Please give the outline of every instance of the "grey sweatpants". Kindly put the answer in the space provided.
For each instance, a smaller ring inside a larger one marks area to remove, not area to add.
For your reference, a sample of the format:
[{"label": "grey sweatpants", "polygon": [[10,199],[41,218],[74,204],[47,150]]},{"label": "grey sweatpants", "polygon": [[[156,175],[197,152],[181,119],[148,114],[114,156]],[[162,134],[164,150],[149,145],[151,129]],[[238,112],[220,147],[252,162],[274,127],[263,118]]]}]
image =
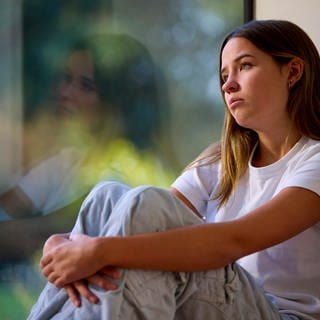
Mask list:
[{"label": "grey sweatpants", "polygon": [[[107,291],[91,286],[91,290],[99,297],[100,303],[96,305],[89,302],[83,298],[81,308],[76,308],[69,299],[64,289],[59,289],[48,282],[27,320],[45,320],[49,319],[60,320],[70,319],[81,320],[155,320],[202,320],[206,319],[223,320],[267,320],[294,319],[298,318],[283,315],[282,317],[263,292],[245,270],[234,263],[221,269],[191,273],[182,272],[178,273],[157,271],[122,270],[122,276],[115,291]],[[93,236],[103,236],[126,235],[160,231],[190,225],[204,223],[193,212],[178,199],[166,190],[148,186],[133,188],[114,182],[106,182],[98,185],[93,189],[82,205],[73,233],[83,233]]]}]

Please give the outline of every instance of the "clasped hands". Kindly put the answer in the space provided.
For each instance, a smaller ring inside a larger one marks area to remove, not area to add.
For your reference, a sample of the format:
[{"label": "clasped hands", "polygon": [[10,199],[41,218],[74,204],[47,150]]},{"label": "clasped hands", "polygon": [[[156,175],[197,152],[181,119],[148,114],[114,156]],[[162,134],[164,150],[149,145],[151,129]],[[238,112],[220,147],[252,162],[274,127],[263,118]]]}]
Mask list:
[{"label": "clasped hands", "polygon": [[99,258],[99,252],[97,251],[96,238],[81,234],[77,235],[61,234],[57,234],[50,237],[46,242],[43,249],[43,255],[40,262],[40,266],[42,273],[51,283],[60,288],[64,288],[67,292],[70,299],[76,307],[81,307],[81,295],[92,303],[99,303],[99,298],[89,289],[89,284],[108,290],[113,290],[118,287],[110,280],[115,280],[120,278],[120,273],[116,268],[108,266],[104,266]]}]

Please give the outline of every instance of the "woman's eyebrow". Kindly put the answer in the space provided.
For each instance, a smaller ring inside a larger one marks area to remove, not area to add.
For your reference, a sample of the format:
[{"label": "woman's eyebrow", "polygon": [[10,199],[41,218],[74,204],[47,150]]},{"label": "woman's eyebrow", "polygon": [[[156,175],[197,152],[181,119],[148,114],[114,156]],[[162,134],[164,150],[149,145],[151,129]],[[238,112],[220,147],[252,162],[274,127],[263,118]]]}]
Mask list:
[{"label": "woman's eyebrow", "polygon": [[[254,58],[254,55],[248,53],[244,53],[242,54],[241,54],[233,60],[233,62],[237,62],[244,58],[250,57],[248,58]],[[224,67],[222,68],[220,73],[222,74],[225,71],[226,67]]]}]

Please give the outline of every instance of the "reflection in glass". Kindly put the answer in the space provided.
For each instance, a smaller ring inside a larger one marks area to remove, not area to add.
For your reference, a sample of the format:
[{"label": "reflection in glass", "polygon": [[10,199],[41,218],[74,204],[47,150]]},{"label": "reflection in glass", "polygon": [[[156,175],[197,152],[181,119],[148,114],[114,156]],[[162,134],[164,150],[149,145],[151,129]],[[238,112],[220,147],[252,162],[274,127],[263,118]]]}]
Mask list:
[{"label": "reflection in glass", "polygon": [[[85,39],[76,44],[68,57],[57,83],[51,103],[43,106],[32,120],[32,124],[26,126],[25,147],[28,170],[13,188],[8,190],[0,196],[1,215],[0,219],[5,220],[48,214],[69,204],[87,193],[92,186],[100,180],[113,178],[118,172],[113,172],[112,160],[117,156],[114,145],[122,146],[133,153],[140,151],[147,155],[147,151],[155,152],[160,138],[159,133],[161,122],[161,116],[157,99],[156,72],[155,66],[148,51],[140,42],[125,34],[102,34]],[[111,156],[108,155],[108,148],[112,149]]]},{"label": "reflection in glass", "polygon": [[[92,185],[103,179],[120,180],[132,185],[147,183],[168,186],[181,169],[210,142],[219,136],[223,112],[217,74],[216,56],[221,38],[232,28],[242,22],[242,1],[234,0],[215,1],[169,0],[129,0],[65,1],[3,0],[0,12],[1,37],[0,116],[0,205],[4,221],[0,222],[0,319],[24,319],[39,292],[38,249],[50,233],[69,231],[83,198]],[[116,33],[129,41],[112,39],[114,46],[106,45]],[[29,261],[32,268],[25,271]]]},{"label": "reflection in glass", "polygon": [[[51,234],[70,230],[81,203],[91,188],[101,180],[120,180],[128,184],[157,183],[168,185],[173,178],[168,160],[164,171],[165,153],[160,151],[162,121],[158,101],[158,94],[156,78],[156,67],[148,51],[140,42],[125,34],[101,34],[84,39],[77,43],[70,52],[49,98],[25,125],[24,145],[25,149],[25,172],[16,184],[4,191],[0,196],[0,206],[1,250],[0,254],[2,279],[6,277],[11,278],[10,274],[24,278],[32,272],[27,265],[23,268],[22,260],[31,258],[34,253]],[[19,241],[14,241],[15,232],[19,232]]]}]

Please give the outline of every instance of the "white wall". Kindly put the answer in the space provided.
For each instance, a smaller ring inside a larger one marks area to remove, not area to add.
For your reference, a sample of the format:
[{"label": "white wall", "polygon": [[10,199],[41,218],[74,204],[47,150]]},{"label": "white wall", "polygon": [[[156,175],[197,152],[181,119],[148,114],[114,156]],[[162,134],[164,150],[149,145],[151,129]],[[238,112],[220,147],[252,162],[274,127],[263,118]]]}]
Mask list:
[{"label": "white wall", "polygon": [[320,52],[320,27],[319,22],[320,4],[320,0],[255,0],[255,19],[282,19],[289,20],[297,24],[305,30],[309,35],[315,43]]}]

